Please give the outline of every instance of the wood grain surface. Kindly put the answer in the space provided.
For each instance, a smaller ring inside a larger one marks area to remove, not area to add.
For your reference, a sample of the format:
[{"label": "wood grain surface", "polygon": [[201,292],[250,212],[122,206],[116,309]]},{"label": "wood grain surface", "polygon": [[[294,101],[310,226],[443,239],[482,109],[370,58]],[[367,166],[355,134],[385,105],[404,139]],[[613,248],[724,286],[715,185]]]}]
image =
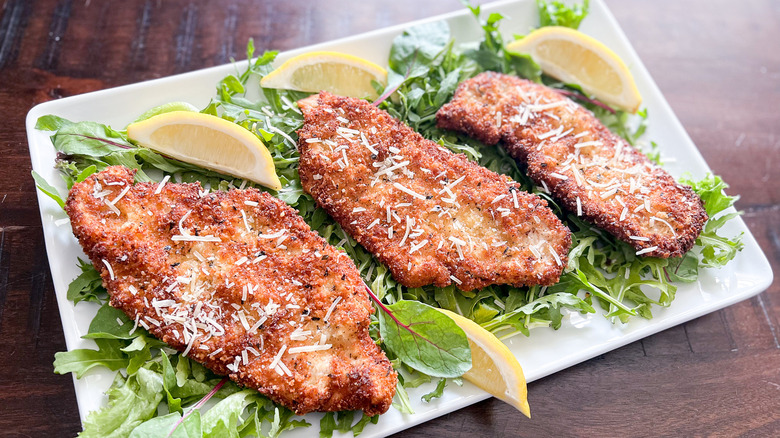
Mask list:
[{"label": "wood grain surface", "polygon": [[[46,258],[24,126],[26,111],[39,102],[227,63],[231,57],[241,58],[247,38],[253,37],[259,49],[290,49],[460,9],[458,1],[276,0],[256,1],[80,0],[4,0],[0,16],[0,437],[75,436],[81,428],[71,377],[52,374],[53,354],[66,348]],[[406,437],[550,436],[780,436],[780,288],[777,281],[768,290],[754,298],[629,345],[531,384],[529,395],[534,417],[531,421],[493,398],[400,433]],[[607,0],[608,5],[709,165],[742,196],[737,205],[777,273],[780,269],[780,19],[778,0],[656,0]]]}]

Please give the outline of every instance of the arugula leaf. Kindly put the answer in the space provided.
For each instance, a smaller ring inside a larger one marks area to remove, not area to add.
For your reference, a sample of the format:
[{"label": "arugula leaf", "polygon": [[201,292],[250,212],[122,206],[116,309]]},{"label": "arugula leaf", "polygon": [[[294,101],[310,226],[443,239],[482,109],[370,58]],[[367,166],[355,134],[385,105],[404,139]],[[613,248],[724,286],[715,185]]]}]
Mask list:
[{"label": "arugula leaf", "polygon": [[83,182],[88,177],[93,174],[97,172],[97,167],[94,165],[92,165],[87,167],[79,173],[76,176],[75,182],[78,183]]},{"label": "arugula leaf", "polygon": [[638,148],[647,156],[649,160],[658,165],[663,165],[661,153],[659,145],[654,141],[648,146]]},{"label": "arugula leaf", "polygon": [[[374,102],[374,105],[378,106],[397,91],[402,85],[412,79],[428,73],[435,59],[442,53],[449,43],[449,27],[444,22],[436,22],[431,25],[425,24],[412,27],[395,38],[391,48],[387,85],[381,90],[377,87],[377,92],[382,92]],[[441,89],[438,93],[443,93]]]},{"label": "arugula leaf", "polygon": [[56,188],[47,183],[46,180],[33,170],[31,172],[36,184],[36,187],[56,202],[60,207],[64,209],[65,204],[61,196],[58,192]]},{"label": "arugula leaf", "polygon": [[349,430],[354,419],[354,411],[341,411],[337,413],[337,429],[345,431]]},{"label": "arugula leaf", "polygon": [[[594,313],[595,309],[587,302],[577,297],[578,287],[566,292],[549,293],[533,299],[540,292],[540,287],[535,287],[526,292],[518,290],[512,290],[504,303],[506,312],[482,324],[484,328],[498,335],[509,330],[508,337],[518,331],[526,335],[530,335],[529,328],[541,326],[549,326],[556,329],[560,327],[562,318],[561,309],[566,308],[584,313]],[[570,282],[565,276],[556,287],[560,288]]]},{"label": "arugula leaf", "polygon": [[711,268],[718,268],[723,266],[733,259],[739,251],[741,251],[744,245],[741,240],[742,234],[733,240],[725,237],[719,236],[713,232],[707,231],[702,232],[697,241],[703,247],[701,254],[700,266]]},{"label": "arugula leaf", "polygon": [[538,83],[542,81],[542,72],[541,67],[533,60],[532,55],[505,51],[507,71],[515,74],[523,78],[531,80]]},{"label": "arugula leaf", "polygon": [[446,378],[441,378],[438,382],[436,388],[432,391],[426,394],[421,397],[424,402],[429,403],[432,399],[441,397],[446,386],[447,380]]},{"label": "arugula leaf", "polygon": [[584,0],[583,4],[576,4],[569,7],[565,3],[558,1],[537,0],[537,5],[539,13],[540,23],[540,27],[549,26],[562,26],[574,29],[578,29],[581,22],[587,14],[589,9],[589,0]]},{"label": "arugula leaf", "polygon": [[385,307],[389,309],[379,314],[380,332],[383,340],[388,349],[411,367],[431,376],[442,377],[459,377],[471,368],[471,353],[465,333],[447,316],[425,304],[415,301],[403,300]]},{"label": "arugula leaf", "polygon": [[81,378],[86,372],[95,367],[102,366],[114,371],[126,367],[128,363],[127,357],[121,350],[121,344],[118,340],[104,339],[95,339],[99,350],[85,349],[78,349],[65,352],[59,352],[55,353],[54,372],[58,374],[75,373],[77,378]]},{"label": "arugula leaf", "polygon": [[491,13],[486,20],[482,20],[480,6],[472,7],[467,1],[462,0],[482,28],[483,32],[483,38],[477,48],[464,51],[465,56],[475,61],[481,69],[517,75],[536,82],[541,82],[542,72],[539,66],[530,55],[506,51],[504,42],[498,26],[505,17],[498,13]]},{"label": "arugula leaf", "polygon": [[606,279],[601,272],[590,265],[584,265],[588,268],[587,273],[579,269],[576,270],[574,278],[579,281],[582,288],[609,304],[609,310],[608,317],[617,316],[633,316],[637,315],[637,309],[626,306],[622,300],[610,293],[611,289],[609,287]]},{"label": "arugula leaf", "polygon": [[477,49],[471,50],[466,52],[468,56],[475,60],[483,69],[503,72],[507,71],[504,61],[504,49],[503,38],[498,29],[498,24],[504,17],[498,13],[491,13],[485,21],[481,21],[481,7],[471,7],[468,2],[463,2],[480,24],[484,32],[484,37]]},{"label": "arugula leaf", "polygon": [[68,299],[72,301],[76,304],[81,301],[88,301],[102,303],[102,298],[107,297],[107,292],[102,285],[102,279],[98,271],[94,268],[92,264],[85,262],[79,258],[78,261],[79,267],[82,272],[70,284],[66,295]]},{"label": "arugula leaf", "polygon": [[179,359],[176,365],[176,370],[175,374],[176,378],[176,383],[178,387],[184,386],[191,373],[192,375],[191,366],[191,361],[183,356],[179,356]]},{"label": "arugula leaf", "polygon": [[369,423],[373,424],[377,424],[379,419],[379,415],[369,416],[363,413],[361,419],[356,423],[352,426],[351,430],[355,438],[360,435],[368,424]]},{"label": "arugula leaf", "polygon": [[725,223],[741,214],[740,212],[725,213],[726,209],[732,207],[740,196],[729,196],[725,194],[725,189],[729,187],[720,177],[708,173],[701,181],[693,181],[686,177],[681,179],[682,183],[689,184],[704,202],[704,206],[709,218],[695,245],[700,248],[699,255],[699,267],[718,268],[722,267],[735,257],[738,252],[744,247],[742,240],[742,233],[734,238],[721,237],[717,232]]},{"label": "arugula leaf", "polygon": [[320,425],[319,438],[329,438],[333,436],[333,432],[337,430],[337,425],[334,412],[326,412],[320,421]]},{"label": "arugula leaf", "polygon": [[[280,408],[274,405],[273,410],[267,410],[266,419],[270,420],[271,426],[268,432],[268,437],[278,437],[284,431],[300,427],[309,427],[311,424],[304,420],[291,420],[295,415],[294,411],[284,408]],[[270,419],[270,413],[273,412],[273,417]],[[265,405],[271,405],[269,400]],[[256,412],[260,411],[259,407]],[[258,428],[258,436],[260,434]]]},{"label": "arugula leaf", "polygon": [[396,386],[396,395],[392,404],[392,406],[400,412],[404,414],[414,414],[414,410],[412,409],[409,397],[404,385],[405,385],[402,375],[398,374],[398,380]]},{"label": "arugula leaf", "polygon": [[729,196],[725,195],[725,190],[729,186],[718,176],[708,173],[704,179],[697,181],[691,180],[689,175],[680,179],[682,183],[690,185],[695,192],[699,195],[704,203],[705,211],[711,218],[716,216],[728,208],[734,205],[740,196]]},{"label": "arugula leaf", "polygon": [[[332,437],[334,432],[348,433],[351,432],[355,438],[360,435],[368,423],[376,424],[380,415],[368,416],[360,411],[342,411],[340,412],[327,412],[320,421],[320,429],[319,436],[322,438],[328,438]],[[361,418],[353,424],[355,413],[362,413]]]}]

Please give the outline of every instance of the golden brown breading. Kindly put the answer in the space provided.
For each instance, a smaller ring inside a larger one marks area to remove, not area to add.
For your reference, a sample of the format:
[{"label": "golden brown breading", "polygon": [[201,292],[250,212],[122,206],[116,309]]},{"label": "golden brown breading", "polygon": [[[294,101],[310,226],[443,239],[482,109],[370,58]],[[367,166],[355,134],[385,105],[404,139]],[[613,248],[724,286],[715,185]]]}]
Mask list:
[{"label": "golden brown breading", "polygon": [[528,175],[546,189],[568,210],[604,229],[636,248],[638,255],[658,257],[677,257],[691,249],[707,218],[701,199],[687,186],[679,184],[665,171],[648,160],[645,156],[609,130],[589,111],[548,87],[511,76],[491,72],[481,74],[460,84],[452,101],[437,112],[438,127],[464,132],[487,144],[503,143],[509,153],[527,167]]},{"label": "golden brown breading", "polygon": [[571,235],[542,199],[522,191],[518,183],[469,161],[464,155],[455,154],[426,139],[385,112],[362,100],[336,96],[324,92],[299,102],[306,122],[299,132],[300,164],[299,170],[303,188],[357,241],[388,266],[395,279],[406,286],[415,287],[431,284],[442,287],[453,282],[464,291],[496,284],[529,285],[556,283],[567,261]]},{"label": "golden brown breading", "polygon": [[100,273],[113,305],[163,341],[214,371],[257,391],[300,414],[315,411],[362,410],[370,416],[388,410],[396,389],[396,374],[387,358],[367,334],[372,307],[353,261],[318,237],[295,211],[276,198],[254,189],[207,193],[196,184],[133,183],[134,171],[121,167],[111,167],[72,187],[66,205],[76,237]]}]

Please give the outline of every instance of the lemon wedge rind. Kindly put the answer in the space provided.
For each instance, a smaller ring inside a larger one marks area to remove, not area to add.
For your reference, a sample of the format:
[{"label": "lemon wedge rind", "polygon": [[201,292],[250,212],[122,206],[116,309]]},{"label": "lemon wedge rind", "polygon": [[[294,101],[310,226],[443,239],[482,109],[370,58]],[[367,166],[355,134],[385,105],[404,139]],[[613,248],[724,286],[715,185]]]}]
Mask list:
[{"label": "lemon wedge rind", "polygon": [[521,366],[508,347],[492,334],[470,319],[445,309],[437,309],[451,318],[467,335],[472,353],[472,368],[462,377],[495,397],[511,405],[530,418],[530,409],[527,399],[527,384]]},{"label": "lemon wedge rind", "polygon": [[642,99],[630,70],[619,56],[608,47],[596,39],[577,30],[558,26],[549,26],[537,29],[522,39],[511,42],[505,47],[508,51],[530,54],[545,73],[565,83],[572,83],[580,85],[584,92],[612,106],[634,113],[639,109]]}]

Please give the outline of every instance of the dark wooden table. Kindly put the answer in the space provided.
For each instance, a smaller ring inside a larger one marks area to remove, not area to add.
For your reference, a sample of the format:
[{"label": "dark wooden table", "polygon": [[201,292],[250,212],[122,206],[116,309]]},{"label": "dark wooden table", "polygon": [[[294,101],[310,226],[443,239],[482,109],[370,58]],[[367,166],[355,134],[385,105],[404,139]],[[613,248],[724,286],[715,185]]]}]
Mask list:
[{"label": "dark wooden table", "polygon": [[[39,102],[226,63],[230,57],[242,58],[245,41],[252,36],[259,48],[290,49],[460,9],[459,1],[394,0],[390,2],[279,0],[258,1],[68,0],[4,0],[0,16],[0,330],[0,436],[73,436],[81,429],[71,377],[52,374],[53,355],[65,346],[44,246],[24,126],[26,111]],[[671,329],[530,384],[530,399],[535,417],[530,421],[500,402],[490,399],[404,432],[403,436],[680,436],[717,435],[780,436],[780,287],[776,281],[767,292],[728,308]],[[737,206],[777,273],[780,269],[780,89],[780,2],[773,0],[705,0],[675,1],[607,0],[614,14],[707,162],[742,197]]]}]

